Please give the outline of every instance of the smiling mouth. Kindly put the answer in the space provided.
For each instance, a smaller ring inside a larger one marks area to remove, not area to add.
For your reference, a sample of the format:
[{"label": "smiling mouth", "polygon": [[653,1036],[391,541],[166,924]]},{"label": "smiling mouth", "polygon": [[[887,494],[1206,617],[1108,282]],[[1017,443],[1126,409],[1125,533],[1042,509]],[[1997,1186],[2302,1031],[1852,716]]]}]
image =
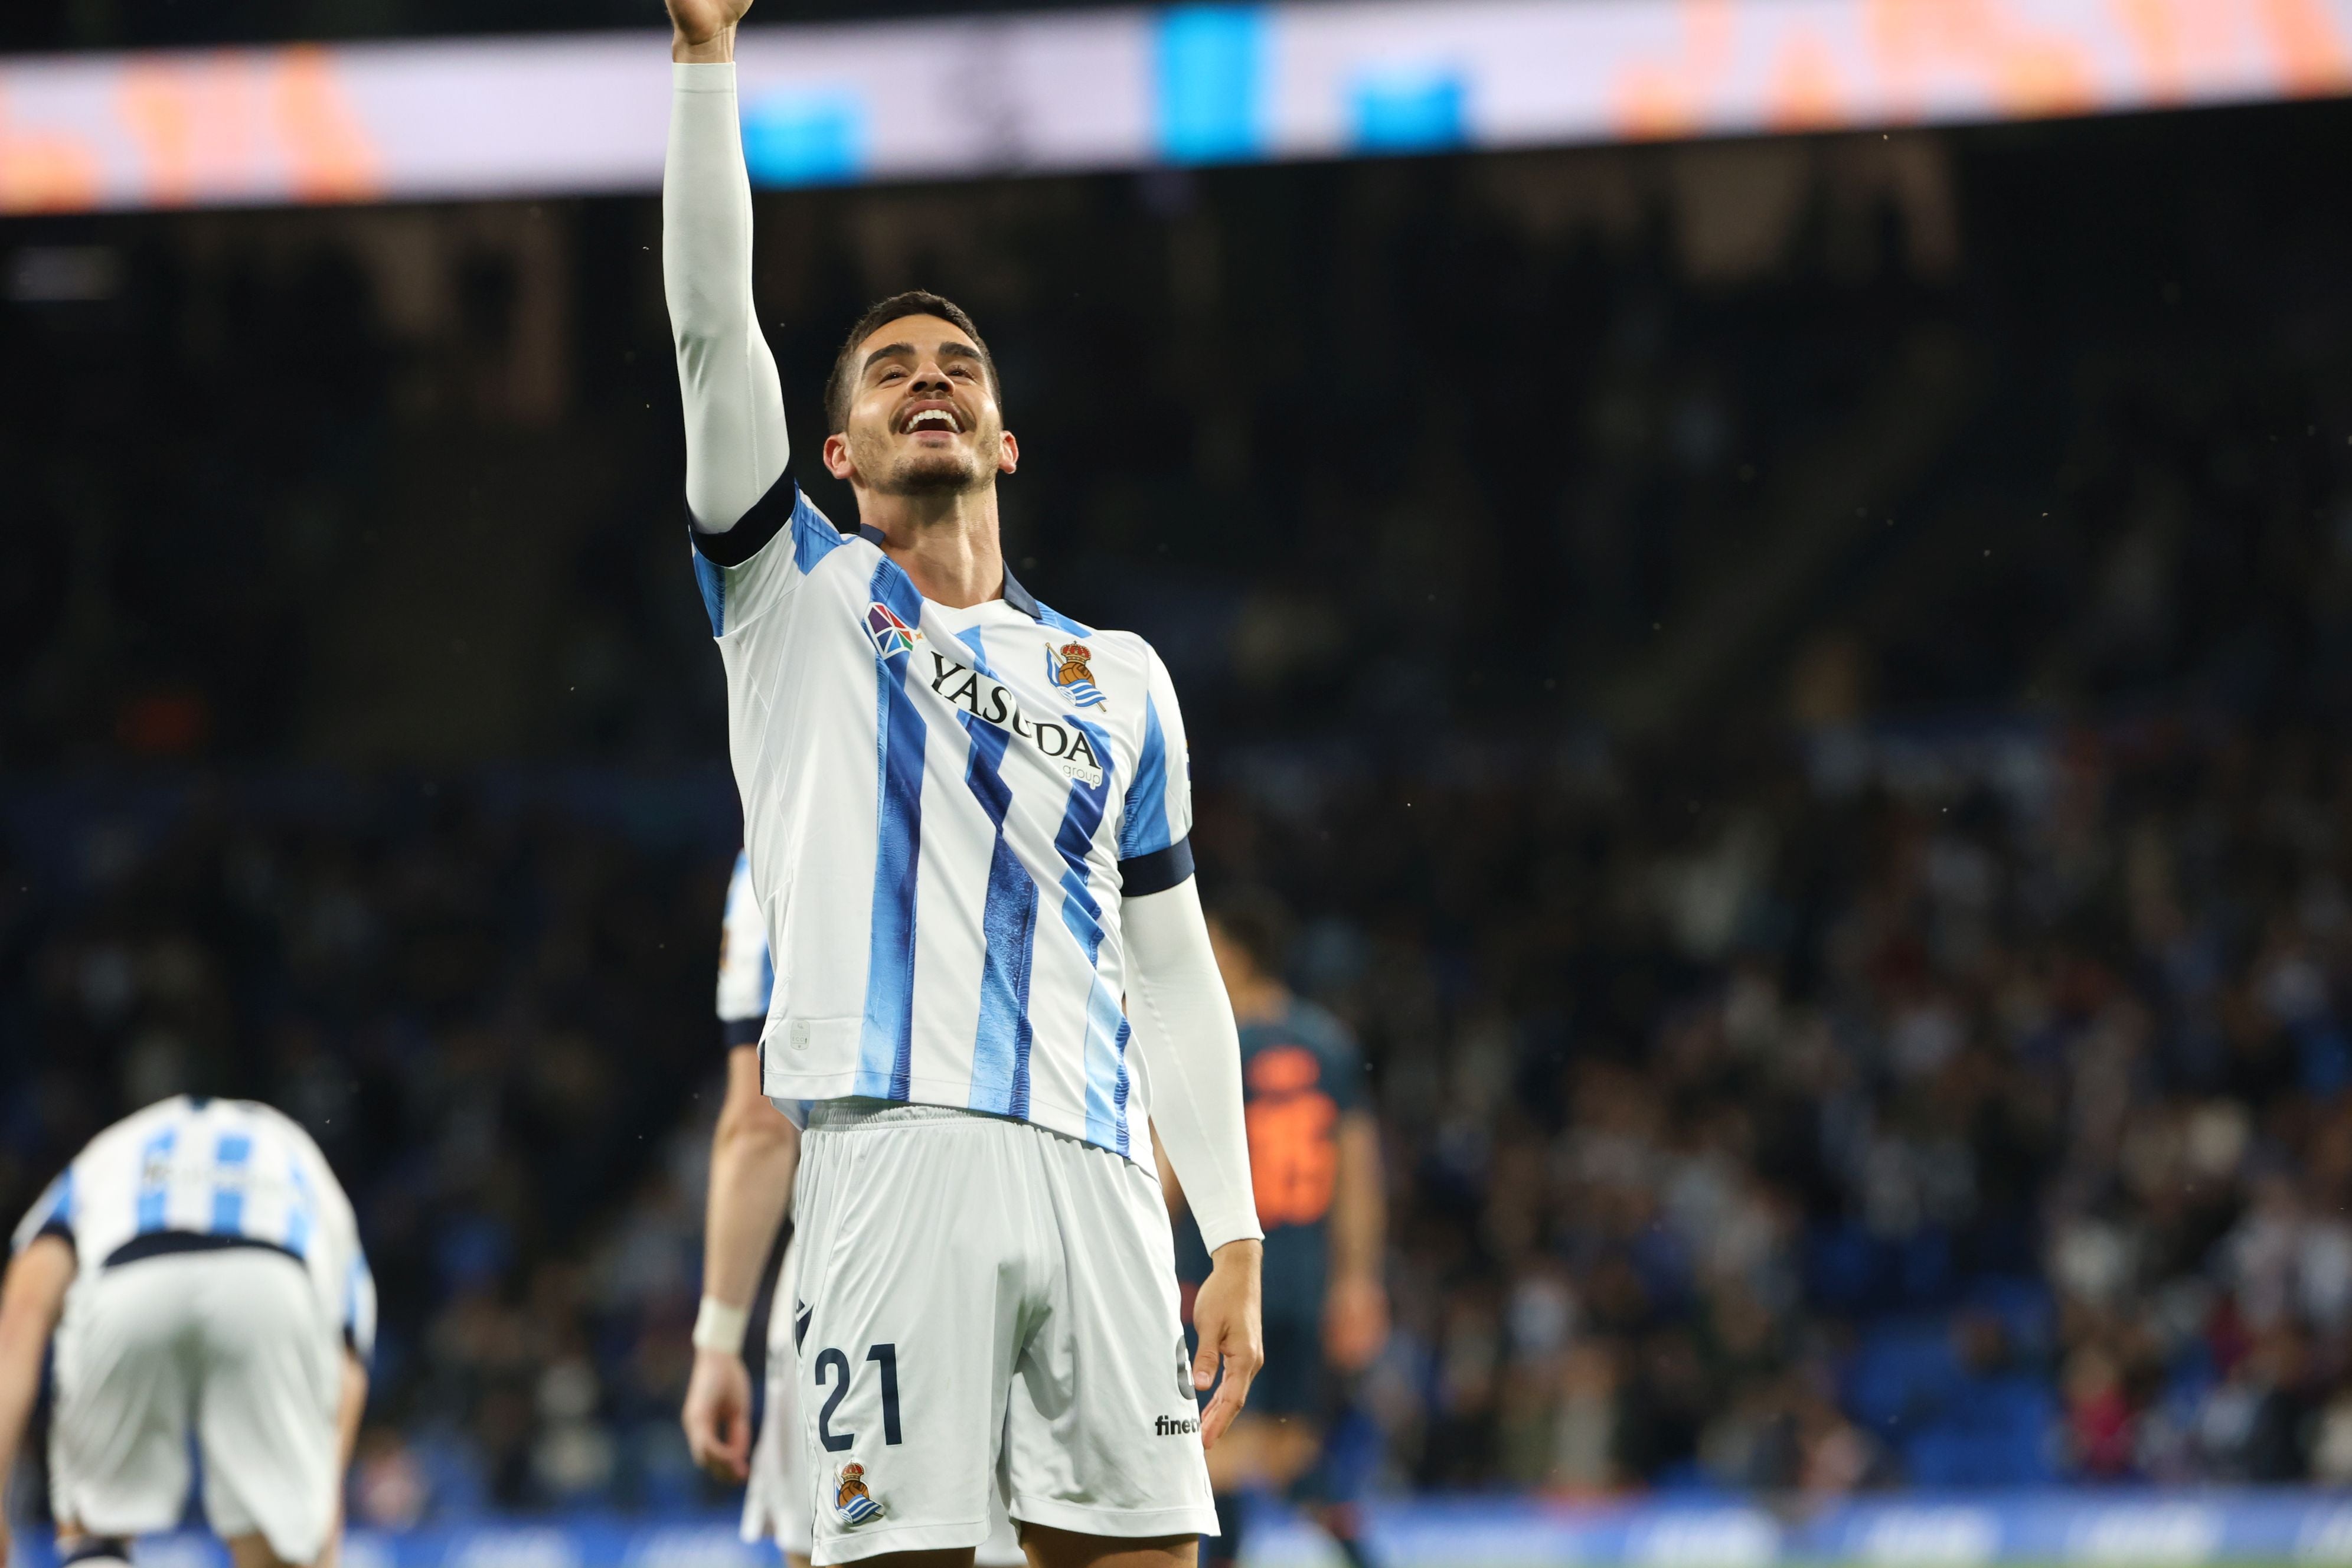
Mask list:
[{"label": "smiling mouth", "polygon": [[951,435],[962,432],[962,425],[951,409],[932,408],[919,411],[909,418],[902,428],[906,433],[917,435],[932,434]]}]

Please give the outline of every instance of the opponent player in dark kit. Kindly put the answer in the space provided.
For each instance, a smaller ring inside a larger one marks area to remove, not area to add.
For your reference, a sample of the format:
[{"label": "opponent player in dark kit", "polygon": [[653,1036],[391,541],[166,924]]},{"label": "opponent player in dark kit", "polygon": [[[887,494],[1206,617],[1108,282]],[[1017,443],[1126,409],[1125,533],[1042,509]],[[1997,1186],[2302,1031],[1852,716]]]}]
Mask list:
[{"label": "opponent player in dark kit", "polygon": [[[1220,1523],[1220,1536],[1203,1542],[1203,1563],[1233,1563],[1242,1553],[1240,1492],[1255,1487],[1283,1491],[1305,1505],[1358,1568],[1368,1562],[1357,1524],[1326,1447],[1348,1405],[1348,1383],[1380,1352],[1390,1325],[1383,1276],[1385,1207],[1378,1131],[1356,1044],[1339,1019],[1292,993],[1282,980],[1291,923],[1278,900],[1260,892],[1220,900],[1210,909],[1210,935],[1240,1029],[1251,1166],[1264,1239],[1263,1307],[1267,1363],[1252,1385],[1249,1407],[1208,1458]],[[1192,1225],[1179,1221],[1179,1269],[1188,1287],[1207,1277],[1210,1264]],[[1182,1200],[1172,1175],[1162,1172],[1176,1204]]]}]

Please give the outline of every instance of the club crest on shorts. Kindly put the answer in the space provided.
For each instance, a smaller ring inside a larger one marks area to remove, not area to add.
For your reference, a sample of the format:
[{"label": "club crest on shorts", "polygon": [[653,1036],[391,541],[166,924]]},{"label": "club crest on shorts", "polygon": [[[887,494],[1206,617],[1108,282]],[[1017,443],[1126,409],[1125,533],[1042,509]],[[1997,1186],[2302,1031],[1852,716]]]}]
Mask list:
[{"label": "club crest on shorts", "polygon": [[1082,709],[1106,705],[1108,700],[1092,680],[1090,666],[1092,651],[1081,642],[1071,642],[1056,650],[1049,647],[1047,650],[1047,667],[1052,682]]},{"label": "club crest on shorts", "polygon": [[845,1526],[853,1528],[883,1516],[886,1510],[873,1496],[864,1478],[865,1472],[861,1464],[851,1462],[842,1467],[838,1474],[835,1490],[835,1506],[837,1516]]},{"label": "club crest on shorts", "polygon": [[919,629],[910,626],[884,604],[877,601],[870,605],[866,621],[869,635],[881,657],[886,658],[910,652],[922,635]]}]

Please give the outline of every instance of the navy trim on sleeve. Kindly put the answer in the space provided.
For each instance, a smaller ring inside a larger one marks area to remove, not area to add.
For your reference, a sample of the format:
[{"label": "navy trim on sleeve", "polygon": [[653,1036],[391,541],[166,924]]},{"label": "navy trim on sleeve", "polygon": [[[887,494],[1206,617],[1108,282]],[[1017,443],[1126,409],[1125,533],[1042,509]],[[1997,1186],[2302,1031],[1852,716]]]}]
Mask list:
[{"label": "navy trim on sleeve", "polygon": [[62,1218],[53,1217],[44,1223],[28,1240],[27,1244],[43,1237],[54,1236],[62,1238],[71,1247],[78,1249],[75,1237],[69,1222]]},{"label": "navy trim on sleeve", "polygon": [[696,550],[705,559],[724,568],[742,565],[790,524],[799,500],[799,489],[788,468],[731,529],[722,532],[708,532],[690,523],[689,529]]},{"label": "navy trim on sleeve", "polygon": [[1160,850],[1119,862],[1122,897],[1143,897],[1172,889],[1194,875],[1195,865],[1188,837]]},{"label": "navy trim on sleeve", "polygon": [[740,1047],[758,1045],[761,1039],[766,1021],[764,1017],[723,1020],[721,1029],[724,1044],[730,1049]]}]

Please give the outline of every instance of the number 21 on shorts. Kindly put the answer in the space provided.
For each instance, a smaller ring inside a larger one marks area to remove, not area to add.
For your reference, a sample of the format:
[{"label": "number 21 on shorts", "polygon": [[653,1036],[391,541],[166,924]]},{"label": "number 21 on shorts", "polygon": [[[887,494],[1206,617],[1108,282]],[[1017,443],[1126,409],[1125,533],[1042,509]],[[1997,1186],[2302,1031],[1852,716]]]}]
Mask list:
[{"label": "number 21 on shorts", "polygon": [[[822,1349],[814,1359],[814,1379],[818,1390],[832,1389],[819,1410],[817,1426],[824,1447],[832,1453],[850,1450],[856,1436],[854,1432],[835,1432],[831,1424],[836,1409],[849,1391],[853,1371],[847,1357],[838,1348]],[[899,1446],[902,1437],[896,1343],[878,1343],[868,1347],[866,1361],[879,1367],[885,1446]]]}]

